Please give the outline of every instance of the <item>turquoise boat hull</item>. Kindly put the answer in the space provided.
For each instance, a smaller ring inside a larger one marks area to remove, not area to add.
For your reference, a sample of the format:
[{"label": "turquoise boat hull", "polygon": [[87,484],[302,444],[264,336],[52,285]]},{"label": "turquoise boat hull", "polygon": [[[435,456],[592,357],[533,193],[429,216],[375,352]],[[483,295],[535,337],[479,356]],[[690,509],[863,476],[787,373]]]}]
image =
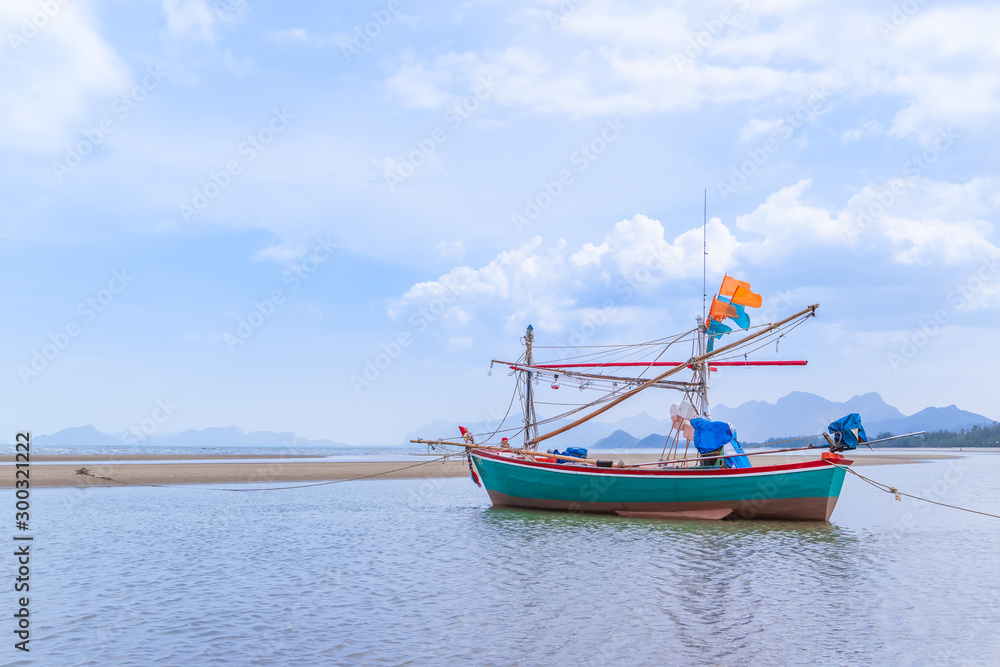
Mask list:
[{"label": "turquoise boat hull", "polygon": [[469,458],[494,505],[581,512],[614,513],[629,516],[715,518],[828,521],[838,500],[846,472],[842,466],[853,462],[838,456],[835,466],[827,459],[798,463],[738,469],[597,468],[583,465],[546,463],[486,450],[472,450]]}]

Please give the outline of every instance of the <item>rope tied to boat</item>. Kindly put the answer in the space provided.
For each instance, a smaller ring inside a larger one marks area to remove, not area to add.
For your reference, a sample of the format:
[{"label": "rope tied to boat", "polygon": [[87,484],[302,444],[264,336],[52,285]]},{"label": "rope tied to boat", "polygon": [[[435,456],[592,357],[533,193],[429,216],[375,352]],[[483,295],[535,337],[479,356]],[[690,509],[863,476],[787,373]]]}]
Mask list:
[{"label": "rope tied to boat", "polygon": [[[395,473],[436,462],[446,462],[452,454],[393,469],[354,477],[280,487],[230,488],[210,488],[206,490],[229,492],[248,492],[282,490],[313,487],[335,484],[372,478]],[[81,468],[76,471],[77,474],[105,480],[123,485],[146,487],[175,488],[190,488],[192,484],[162,484],[138,482],[130,482],[116,479],[109,477],[96,475],[87,468]]]},{"label": "rope tied to boat", "polygon": [[1000,515],[980,511],[948,504],[932,500],[903,492],[892,486],[871,479],[861,474],[849,467],[830,462],[831,465],[849,472],[869,484],[882,491],[893,494],[896,500],[902,502],[902,496],[944,507],[981,515],[993,518],[1000,519]]},{"label": "rope tied to boat", "polygon": [[396,473],[413,468],[437,462],[444,462],[448,459],[448,455],[444,456],[395,469],[348,478],[312,483],[280,487],[235,488],[216,489],[216,490],[230,492],[250,492],[283,490],[314,487],[355,481],[377,477],[388,474]]},{"label": "rope tied to boat", "polygon": [[82,475],[91,477],[95,479],[101,479],[125,485],[142,486],[165,486],[159,484],[137,483],[121,481],[107,476],[97,475],[85,467],[76,470],[76,475]]}]

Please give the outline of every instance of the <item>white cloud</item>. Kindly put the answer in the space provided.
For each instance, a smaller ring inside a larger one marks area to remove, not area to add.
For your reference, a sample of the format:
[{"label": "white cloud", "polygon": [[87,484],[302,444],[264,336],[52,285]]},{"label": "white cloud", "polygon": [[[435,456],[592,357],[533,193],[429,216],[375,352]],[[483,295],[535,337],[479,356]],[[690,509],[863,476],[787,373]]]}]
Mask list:
[{"label": "white cloud", "polygon": [[[652,7],[635,3],[591,0],[564,18],[556,30],[542,29],[541,23],[514,47],[476,52],[450,52],[423,59],[407,56],[385,85],[407,107],[425,108],[444,105],[451,89],[488,73],[505,83],[495,97],[503,105],[574,116],[655,113],[715,104],[751,104],[779,108],[796,104],[818,87],[843,96],[891,96],[899,111],[889,129],[897,135],[926,134],[945,122],[983,124],[1000,112],[1000,49],[992,27],[1000,24],[1000,7],[965,5],[922,9],[886,37],[878,28],[892,10],[856,1],[828,5],[812,2],[755,2],[746,11],[735,2],[710,2],[694,7],[684,1]],[[767,130],[754,119],[741,132],[741,141]],[[857,140],[859,132],[845,132],[844,141]],[[521,9],[513,15],[521,24],[525,15]]]},{"label": "white cloud", "polygon": [[222,61],[226,68],[234,74],[238,76],[243,76],[254,72],[256,68],[256,64],[253,58],[247,55],[235,56],[230,49],[226,49],[222,56]]},{"label": "white cloud", "polygon": [[290,28],[271,32],[267,37],[268,41],[280,44],[298,44],[318,48],[349,43],[353,44],[349,36],[339,35],[330,36],[326,34],[311,32],[304,28]]},{"label": "white cloud", "polygon": [[461,337],[449,337],[447,343],[447,348],[451,350],[463,350],[471,348],[474,342],[472,337],[463,336]]},{"label": "white cloud", "polygon": [[925,6],[897,30],[889,34],[891,45],[891,64],[894,76],[884,81],[888,90],[905,95],[909,101],[909,105],[895,116],[892,132],[900,136],[913,133],[931,135],[940,125],[961,122],[978,125],[993,123],[1000,108],[1000,45],[997,40],[995,27],[1000,23],[1000,7],[991,4],[986,6],[963,5]]},{"label": "white cloud", "polygon": [[583,245],[581,249],[570,257],[570,261],[576,266],[580,268],[599,267],[603,256],[609,252],[610,248],[606,242],[598,245],[588,242]]},{"label": "white cloud", "polygon": [[[529,317],[539,328],[554,332],[564,331],[569,324],[584,319],[594,307],[592,292],[616,288],[619,294],[617,307],[625,307],[623,293],[651,294],[665,284],[702,275],[702,227],[689,230],[668,241],[661,222],[640,214],[616,224],[599,244],[587,243],[573,250],[563,240],[545,246],[541,237],[536,237],[517,248],[499,253],[492,261],[477,269],[467,266],[456,267],[436,280],[414,284],[403,296],[390,302],[389,315],[398,317],[412,308],[437,309],[451,328],[457,332],[482,316],[493,319],[501,312],[506,326],[517,328]],[[711,271],[731,270],[735,262],[734,252],[738,244],[720,220],[716,218],[710,221],[707,230],[712,252],[709,256]],[[505,303],[498,312],[496,302]],[[639,322],[642,318],[634,317],[629,322]]]},{"label": "white cloud", "polygon": [[448,68],[427,69],[423,64],[415,62],[411,55],[404,54],[403,60],[395,72],[386,79],[385,84],[386,90],[408,108],[433,108],[441,106],[450,99],[450,95],[443,90],[442,86],[451,82],[453,77]]},{"label": "white cloud", "polygon": [[861,128],[854,128],[856,129],[844,131],[841,136],[841,140],[843,144],[851,143],[859,141],[862,135],[862,131]]},{"label": "white cloud", "polygon": [[876,120],[869,120],[864,122],[859,126],[849,130],[845,130],[840,137],[843,144],[847,144],[860,141],[862,137],[879,133],[883,131],[881,124]]},{"label": "white cloud", "polygon": [[307,31],[301,28],[294,28],[275,31],[269,35],[267,39],[281,44],[298,42],[304,44],[310,44],[310,37]]},{"label": "white cloud", "polygon": [[457,293],[467,296],[479,296],[488,299],[496,298],[505,299],[510,297],[512,284],[518,288],[525,279],[535,279],[540,277],[540,267],[550,265],[534,252],[542,245],[542,237],[536,237],[516,249],[502,252],[486,266],[476,269],[466,266],[457,267],[435,281],[417,283],[403,295],[403,300],[423,300],[433,298],[446,298]]},{"label": "white cloud", "polygon": [[838,219],[833,218],[829,210],[802,203],[801,198],[804,190],[812,183],[807,179],[785,188],[769,196],[766,201],[749,214],[738,216],[735,227],[760,239],[746,243],[747,248],[752,254],[762,258],[772,258],[790,252],[793,248],[816,244],[823,245],[844,245],[847,239],[843,225]]},{"label": "white cloud", "polygon": [[[941,266],[974,266],[980,259],[1000,256],[1000,250],[989,239],[993,226],[972,214],[989,206],[993,183],[975,181],[962,185],[898,179],[892,183],[866,187],[837,209],[803,201],[811,180],[803,180],[775,192],[751,212],[737,217],[733,231],[718,218],[668,239],[664,224],[641,213],[617,223],[599,243],[586,242],[572,249],[563,241],[547,246],[539,236],[517,248],[499,253],[492,261],[478,269],[460,265],[435,280],[415,284],[401,297],[390,301],[389,312],[395,318],[410,309],[435,304],[455,333],[482,317],[494,320],[501,311],[509,329],[529,320],[553,332],[565,331],[569,323],[582,320],[594,306],[592,294],[627,284],[629,293],[648,296],[660,294],[663,287],[701,277],[704,236],[707,232],[709,275],[735,274],[747,266],[773,266],[785,258],[808,253],[843,253],[846,261],[871,262],[870,252],[899,265],[934,263]],[[858,215],[887,192],[900,191],[891,205],[864,228],[858,228]],[[921,214],[947,211],[950,204],[962,198],[979,200],[956,208],[949,217]],[[990,286],[979,291],[978,299],[991,303],[994,293]],[[627,305],[644,310],[638,303]]]},{"label": "white cloud", "polygon": [[1000,251],[989,239],[993,229],[991,223],[977,216],[989,210],[989,197],[997,186],[998,180],[976,179],[965,184],[942,183],[915,178],[893,179],[878,185],[867,186],[852,196],[839,211],[802,202],[804,192],[812,181],[804,180],[773,194],[751,213],[737,217],[736,228],[757,235],[759,240],[742,243],[739,254],[767,261],[812,247],[874,249],[881,254],[887,253],[898,264],[939,264],[950,266],[965,264]]},{"label": "white cloud", "polygon": [[93,101],[103,99],[109,106],[113,97],[124,92],[130,80],[127,69],[117,55],[101,38],[85,3],[53,4],[56,9],[50,17],[32,0],[13,0],[0,4],[0,34],[6,35],[4,48],[0,49],[0,121],[5,129],[0,142],[10,146],[46,152],[62,148],[71,136],[85,128],[80,125],[100,119],[90,117]]},{"label": "white cloud", "polygon": [[465,245],[463,240],[460,239],[455,241],[440,241],[435,246],[439,256],[444,259],[451,258],[461,259],[465,254],[466,250]]},{"label": "white cloud", "polygon": [[163,7],[167,20],[167,32],[173,39],[212,44],[219,39],[219,29],[224,26],[239,22],[244,18],[247,7],[245,0],[228,0],[224,3],[211,4],[205,0],[163,0]]},{"label": "white cloud", "polygon": [[894,258],[897,262],[905,264],[929,264],[933,262],[941,262],[947,265],[954,265],[968,262],[972,258],[980,257],[997,252],[997,248],[984,236],[991,230],[985,223],[970,221],[945,222],[937,219],[914,220],[887,217],[885,221],[885,235],[894,245]]},{"label": "white cloud", "polygon": [[776,132],[785,119],[779,118],[764,119],[752,118],[738,131],[738,135],[740,143],[745,143],[766,135]]},{"label": "white cloud", "polygon": [[301,257],[305,252],[305,243],[295,243],[293,244],[283,243],[275,245],[256,251],[251,259],[255,262],[263,262],[270,261],[280,263],[289,263]]},{"label": "white cloud", "polygon": [[604,264],[605,256],[620,275],[632,278],[649,275],[645,282],[656,286],[665,280],[695,277],[702,273],[704,233],[713,251],[709,256],[713,269],[732,266],[738,243],[720,219],[713,218],[704,231],[701,227],[691,229],[678,236],[671,242],[666,239],[663,224],[640,213],[631,219],[621,221],[615,225],[614,229],[595,250],[599,251],[599,265]]},{"label": "white cloud", "polygon": [[448,53],[421,64],[412,58],[406,59],[385,82],[387,89],[405,106],[412,108],[438,108],[478,81],[490,77],[501,83],[494,97],[499,103],[512,107],[525,107],[537,112],[569,114],[575,117],[605,115],[660,112],[695,108],[704,102],[729,103],[765,100],[800,100],[817,88],[828,87],[831,78],[823,73],[784,72],[761,66],[728,67],[708,65],[680,69],[671,54],[646,54],[637,57],[618,48],[604,48],[568,63],[552,64],[536,53],[513,47],[498,52],[472,53]]},{"label": "white cloud", "polygon": [[322,263],[328,260],[332,254],[340,245],[330,236],[308,236],[300,234],[284,234],[280,241],[257,251],[251,257],[252,262],[273,262],[290,266],[305,258],[311,257],[313,263]]},{"label": "white cloud", "polygon": [[617,8],[605,2],[588,2],[562,20],[561,27],[568,32],[598,40],[607,40],[625,44],[640,44],[646,46],[681,45],[689,34],[688,17],[679,4],[673,7],[658,6],[645,10],[616,3]]}]

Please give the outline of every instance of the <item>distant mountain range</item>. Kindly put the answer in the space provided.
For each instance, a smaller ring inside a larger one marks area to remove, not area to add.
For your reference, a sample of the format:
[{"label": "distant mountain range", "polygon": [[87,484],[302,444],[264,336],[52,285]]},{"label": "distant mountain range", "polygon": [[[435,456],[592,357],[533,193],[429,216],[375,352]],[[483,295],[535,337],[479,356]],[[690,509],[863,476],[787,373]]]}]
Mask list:
[{"label": "distant mountain range", "polygon": [[994,419],[959,409],[954,405],[942,408],[930,407],[908,416],[886,403],[878,393],[872,392],[854,397],[844,402],[833,402],[813,394],[802,392],[793,392],[772,404],[760,401],[751,401],[734,408],[719,405],[713,411],[713,417],[736,425],[741,441],[758,442],[775,437],[809,435],[826,432],[829,423],[852,412],[860,413],[866,431],[871,439],[881,432],[889,432],[895,435],[922,430],[931,431],[946,430],[955,432],[977,425],[993,425]]},{"label": "distant mountain range", "polygon": [[233,448],[320,447],[342,447],[347,446],[327,439],[311,440],[299,437],[291,432],[278,432],[262,431],[246,432],[236,427],[216,427],[172,433],[155,434],[139,439],[130,433],[120,434],[104,433],[89,425],[64,429],[51,435],[32,436],[32,445],[53,448],[69,448],[84,447],[88,448],[131,445],[161,448],[182,447]]},{"label": "distant mountain range", "polygon": [[[954,405],[942,408],[930,407],[908,416],[884,402],[880,395],[874,392],[854,397],[844,402],[835,402],[806,392],[792,392],[773,404],[762,401],[751,401],[733,408],[722,405],[713,406],[712,418],[734,424],[741,442],[763,442],[768,439],[820,434],[825,432],[829,423],[851,412],[859,412],[870,439],[883,432],[899,434],[915,431],[952,431],[993,424],[994,419],[959,409]],[[37,435],[32,438],[33,445],[52,448],[105,447],[128,445],[156,447],[253,448],[295,447],[300,448],[333,448],[350,446],[326,439],[314,440],[298,437],[293,432],[245,431],[236,427],[214,428],[151,435],[140,440],[129,434],[107,434],[87,425],[64,429],[51,435]],[[658,418],[645,412],[612,423],[591,421],[545,442],[545,449],[583,446],[595,449],[662,447],[670,428],[670,420]],[[411,447],[410,438],[459,439],[458,422],[435,421],[407,435],[403,443]],[[465,424],[482,442],[499,427],[497,420]],[[523,423],[520,413],[510,415],[504,425],[504,429],[517,428]],[[553,429],[570,422],[563,420],[544,425],[541,432]],[[514,442],[520,442],[519,431],[508,431],[497,435],[507,435]]]},{"label": "distant mountain range", "polygon": [[[734,424],[741,442],[763,442],[768,439],[820,434],[826,431],[829,423],[852,412],[859,412],[870,439],[885,431],[896,435],[917,431],[953,431],[994,424],[994,419],[959,409],[954,405],[942,408],[930,407],[908,416],[885,402],[878,393],[872,392],[854,397],[844,402],[835,402],[807,392],[792,392],[773,404],[762,401],[751,401],[734,408],[716,404],[712,411],[712,418]],[[670,419],[657,419],[645,412],[613,423],[590,421],[573,430],[544,442],[546,449],[583,445],[595,449],[662,447],[670,428]],[[457,438],[458,423],[438,421],[410,434],[406,438]],[[487,436],[498,427],[496,421],[465,424],[475,433]],[[519,413],[508,418],[505,427],[518,426],[522,419]],[[566,420],[549,423],[544,430],[550,430],[570,422]],[[516,443],[516,433],[505,433]]]}]

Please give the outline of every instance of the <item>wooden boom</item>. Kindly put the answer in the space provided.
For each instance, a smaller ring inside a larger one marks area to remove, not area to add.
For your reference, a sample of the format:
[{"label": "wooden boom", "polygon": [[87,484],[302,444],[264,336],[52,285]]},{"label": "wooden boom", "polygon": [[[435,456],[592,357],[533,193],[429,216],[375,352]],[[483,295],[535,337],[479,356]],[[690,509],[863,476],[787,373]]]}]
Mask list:
[{"label": "wooden boom", "polygon": [[477,449],[494,451],[507,452],[535,457],[545,457],[563,460],[596,464],[596,460],[587,458],[583,458],[566,455],[519,449],[508,447],[503,447],[484,445],[476,445],[472,443],[446,441],[441,440],[411,439],[410,442],[420,444],[445,445],[463,447],[469,450]]}]

